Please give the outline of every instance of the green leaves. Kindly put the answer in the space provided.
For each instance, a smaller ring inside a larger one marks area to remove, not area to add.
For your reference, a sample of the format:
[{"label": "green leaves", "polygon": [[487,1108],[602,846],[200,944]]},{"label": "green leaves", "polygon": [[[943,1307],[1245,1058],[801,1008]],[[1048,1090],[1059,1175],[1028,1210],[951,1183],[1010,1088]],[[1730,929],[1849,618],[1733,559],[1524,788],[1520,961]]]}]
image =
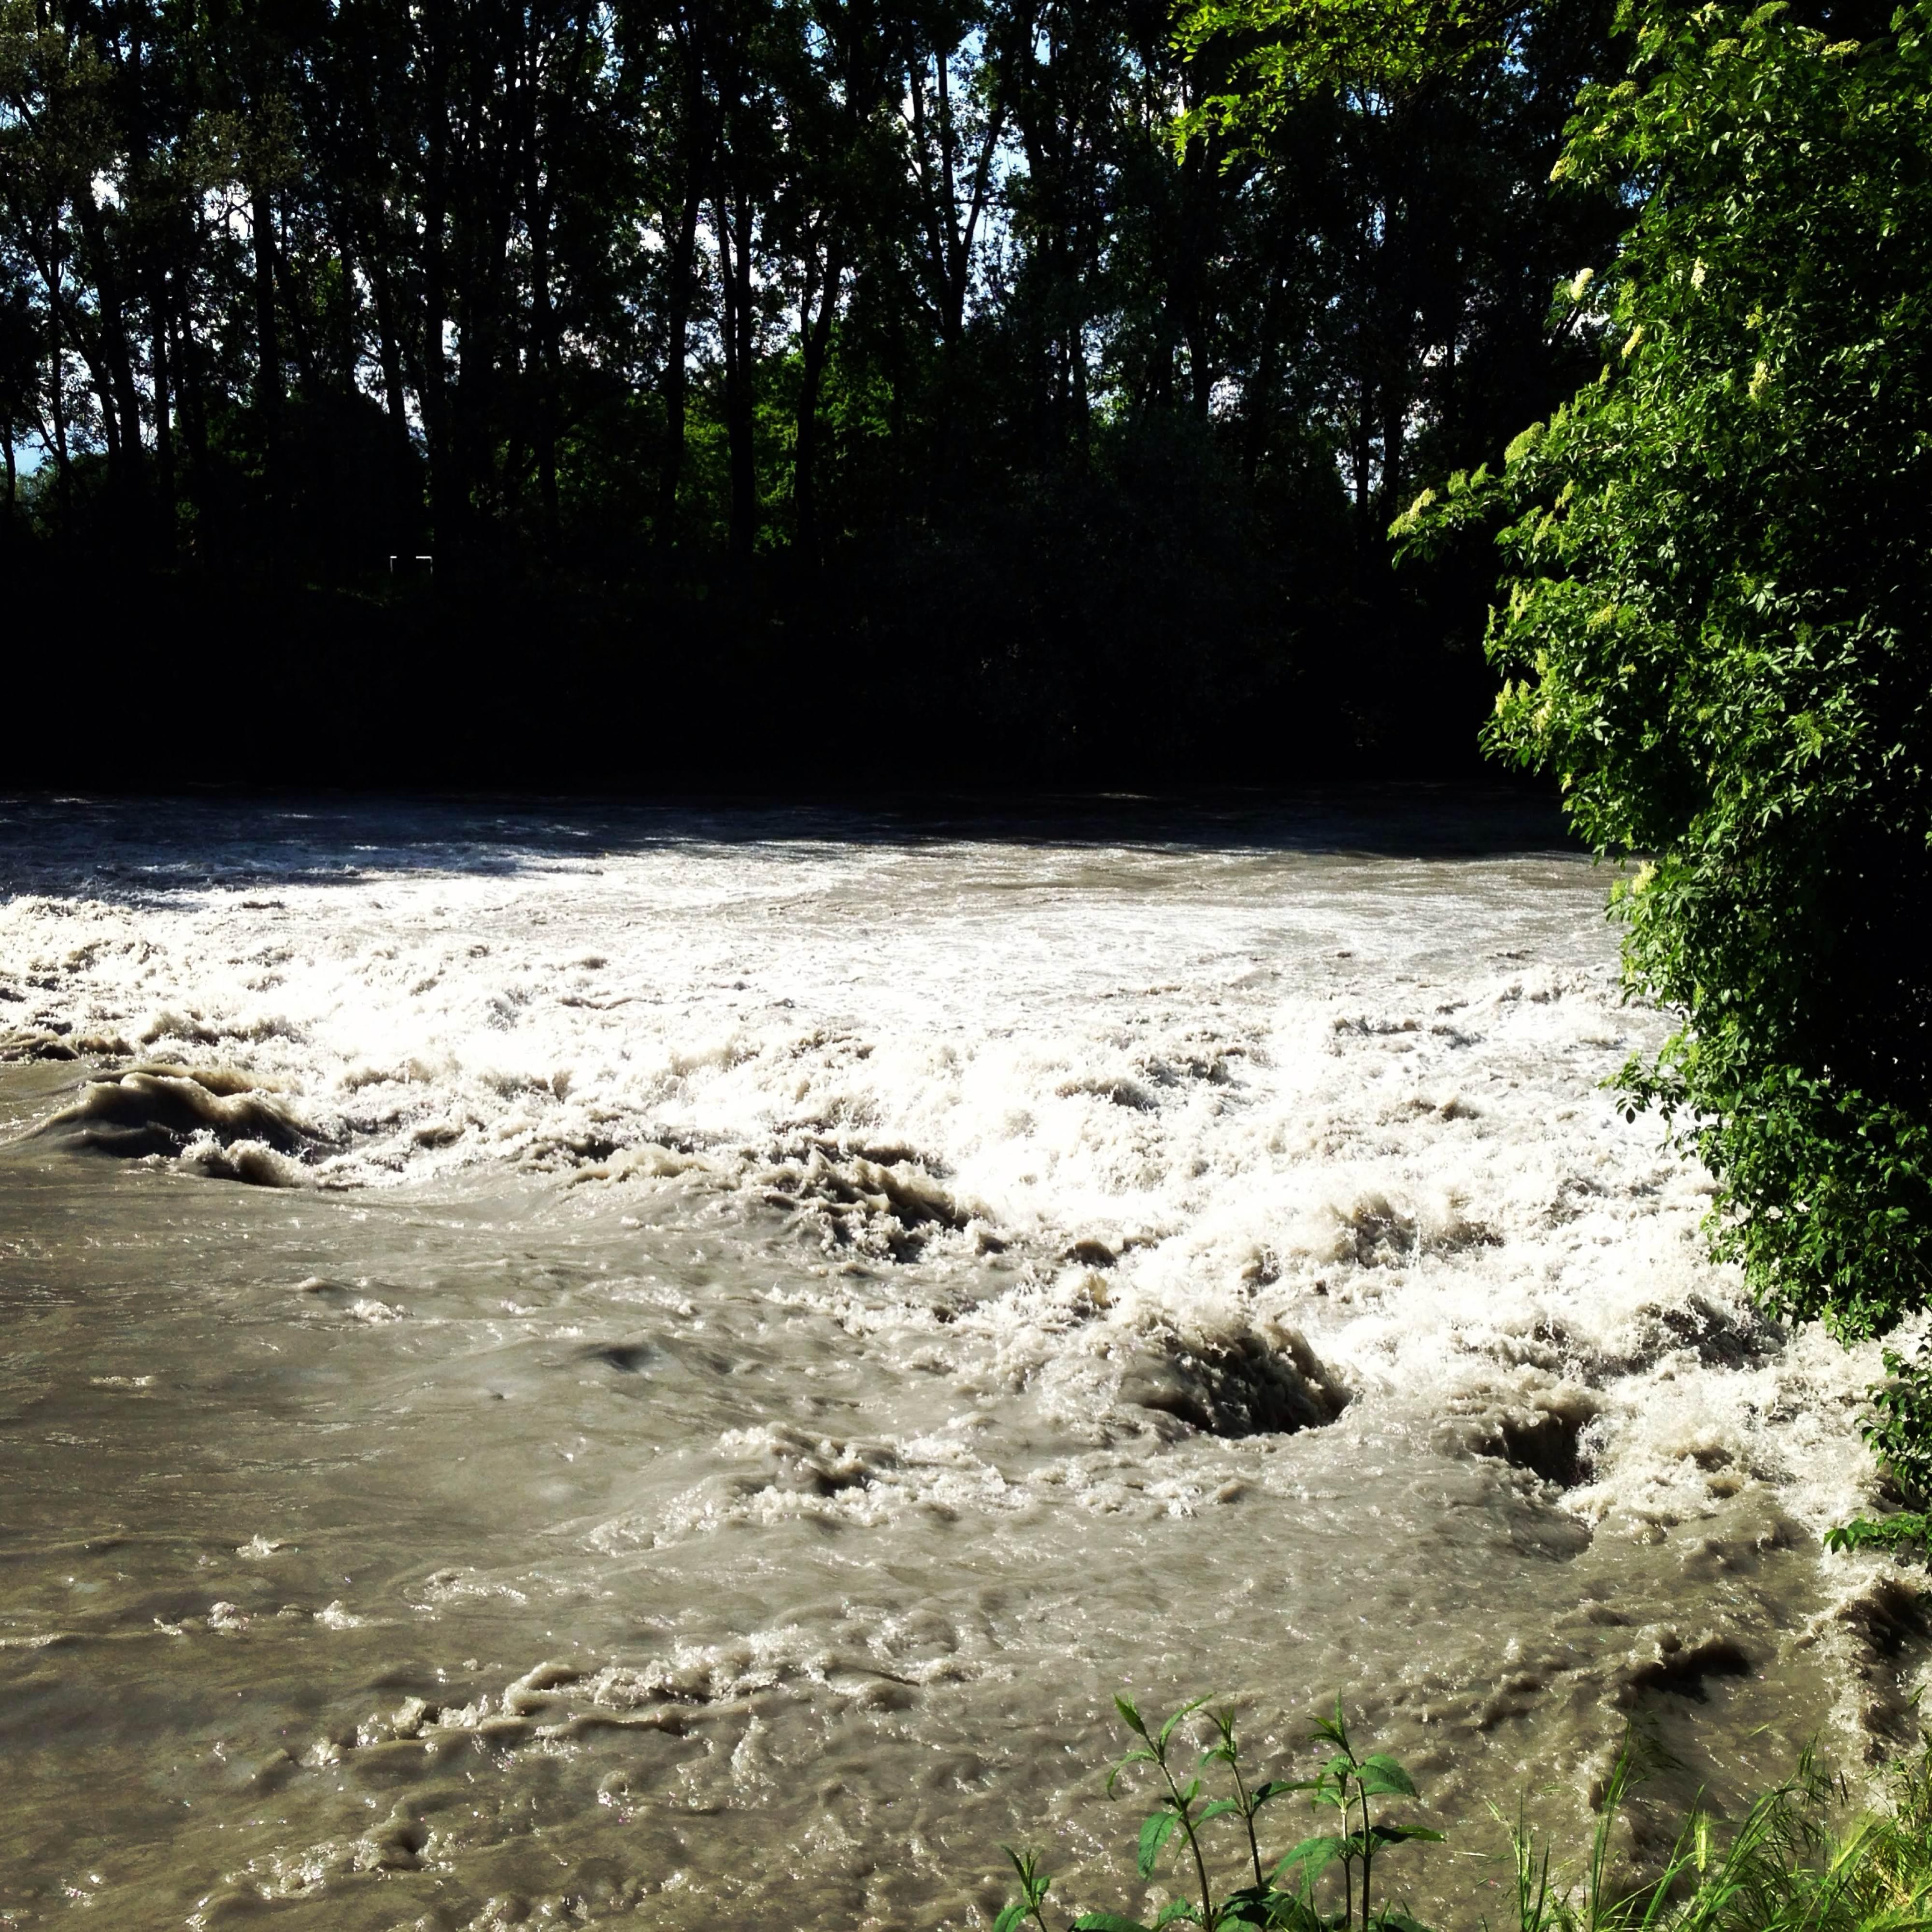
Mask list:
[{"label": "green leaves", "polygon": [[1138,1868],[1142,1877],[1151,1876],[1156,1868],[1161,1852],[1179,1819],[1176,1811],[1167,1810],[1151,1814],[1143,1823],[1139,1835],[1137,1854]]},{"label": "green leaves", "polygon": [[[1339,1747],[1312,1780],[1267,1780],[1250,1787],[1242,1771],[1232,1707],[1209,1712],[1213,1736],[1198,1753],[1197,1768],[1223,1771],[1232,1793],[1203,1800],[1201,1778],[1177,1777],[1173,1759],[1183,1724],[1210,1704],[1205,1697],[1186,1703],[1156,1726],[1150,1723],[1130,1696],[1118,1694],[1114,1702],[1122,1723],[1142,1744],[1112,1766],[1106,1786],[1111,1797],[1124,1773],[1135,1765],[1151,1766],[1160,1780],[1154,1808],[1138,1830],[1136,1864],[1141,1880],[1154,1879],[1165,1856],[1180,1842],[1193,1881],[1192,1895],[1174,1897],[1161,1906],[1153,1928],[1108,1910],[1090,1910],[1074,1919],[1071,1932],[1155,1932],[1169,1924],[1196,1923],[1208,1930],[1246,1924],[1313,1932],[1425,1932],[1399,1913],[1372,1909],[1372,1875],[1377,1856],[1406,1843],[1440,1840],[1442,1834],[1426,1827],[1373,1817],[1372,1800],[1416,1798],[1415,1786],[1404,1768],[1386,1753],[1357,1756],[1338,1701],[1332,1715],[1316,1722],[1316,1742]],[[1312,1806],[1341,1813],[1344,1830],[1303,1839],[1265,1874],[1255,1820],[1264,1806],[1292,1792],[1306,1792]],[[1228,1818],[1240,1822],[1253,1882],[1236,1884],[1216,1895],[1202,1828]],[[1046,1932],[1040,1906],[1049,1882],[1033,1854],[1019,1855],[1006,1852],[1021,1880],[1022,1899],[1004,1908],[994,1932],[1016,1932],[1029,1918]],[[1323,1912],[1314,1904],[1318,1884],[1336,1864],[1343,1869],[1340,1912]]]},{"label": "green leaves", "polygon": [[1020,1881],[1021,1898],[1004,1906],[994,1919],[993,1932],[1016,1932],[1030,1918],[1045,1932],[1046,1923],[1041,1907],[1052,1880],[1040,1869],[1037,1854],[1030,1850],[1023,1853],[1016,1852],[1010,1846],[1002,1846],[1002,1849]]},{"label": "green leaves", "polygon": [[[1333,1716],[1316,1722],[1316,1741],[1340,1746],[1307,1788],[1313,1806],[1340,1811],[1345,1823],[1360,1822],[1342,1833],[1318,1835],[1304,1840],[1287,1854],[1276,1869],[1276,1876],[1298,1871],[1300,1897],[1312,1899],[1316,1882],[1330,1866],[1340,1864],[1344,1874],[1344,1918],[1358,1898],[1360,1932],[1390,1923],[1388,1914],[1372,1916],[1372,1874],[1377,1852],[1412,1840],[1440,1841],[1441,1834],[1426,1828],[1372,1819],[1370,1799],[1390,1797],[1416,1798],[1415,1786],[1406,1771],[1393,1756],[1380,1753],[1357,1757],[1338,1700]],[[1359,1865],[1359,1892],[1354,1877]]]},{"label": "green leaves", "polygon": [[1164,1751],[1175,1730],[1183,1720],[1211,1701],[1208,1697],[1201,1697],[1183,1706],[1166,1720],[1159,1732],[1158,1747]]},{"label": "green leaves", "polygon": [[[1790,1780],[1756,1798],[1732,1827],[1694,1809],[1660,1864],[1628,1891],[1610,1853],[1630,1791],[1658,1760],[1639,1734],[1628,1732],[1602,1791],[1597,1822],[1581,1871],[1553,1876],[1549,1853],[1538,1852],[1522,1820],[1496,1816],[1510,1838],[1516,1924],[1526,1932],[1723,1932],[1770,1926],[1817,1932],[1832,1928],[1918,1928],[1932,1888],[1932,1748],[1895,1772],[1896,1819],[1861,1816],[1846,1837],[1826,1828],[1827,1809],[1850,1796],[1804,1756]],[[1198,1924],[1210,1932],[1246,1926],[1282,1932],[1429,1932],[1405,1908],[1371,1902],[1372,1860],[1394,1844],[1439,1840],[1432,1829],[1377,1819],[1361,1809],[1363,1772],[1400,1789],[1413,1782],[1396,1760],[1382,1752],[1357,1757],[1352,1747],[1339,1757],[1348,1780],[1352,1831],[1305,1838],[1279,1861],[1274,1874],[1204,1904],[1190,1897],[1170,1898],[1148,1920],[1106,1909],[1084,1910],[1070,1921],[1070,1932],[1158,1932],[1168,1925]],[[1029,1920],[1048,1932],[1038,1906],[1048,1884],[1034,1855],[1006,1854],[1022,1880],[1023,1901],[1007,1906],[994,1921],[995,1932],[1016,1932]],[[1241,1779],[1232,1712],[1212,1714],[1220,1742],[1202,1755],[1226,1766],[1238,1797],[1223,1802],[1251,1814],[1256,1792]],[[1346,1734],[1338,1713],[1321,1731],[1321,1743]],[[1274,1787],[1313,1791],[1318,1780]]]},{"label": "green leaves", "polygon": [[1321,88],[1345,86],[1372,88],[1385,95],[1404,92],[1452,70],[1496,43],[1503,28],[1500,16],[1476,0],[1196,0],[1178,13],[1175,42],[1189,59],[1227,76],[1226,84],[1184,113],[1175,124],[1178,146],[1215,131],[1254,140],[1277,123],[1296,101]]},{"label": "green leaves", "polygon": [[[1564,178],[1623,196],[1638,212],[1618,257],[1601,278],[1559,292],[1554,316],[1578,315],[1601,339],[1604,376],[1510,448],[1502,476],[1425,490],[1394,527],[1404,554],[1429,556],[1474,524],[1496,530],[1508,571],[1488,646],[1506,681],[1485,740],[1498,755],[1558,777],[1573,821],[1600,852],[1648,854],[1642,886],[1616,897],[1629,991],[1673,1012],[1678,1028],[1659,1054],[1622,1076],[1628,1111],[1655,1108],[1719,1184],[1707,1232],[1774,1317],[1820,1320],[1847,1340],[1886,1332],[1932,1294],[1932,963],[1915,933],[1932,890],[1932,704],[1922,646],[1932,620],[1932,0],[1916,0],[1854,58],[1779,8],[1667,5],[1647,13],[1630,76],[1586,92],[1570,128]],[[1919,1508],[1932,1498],[1932,1415],[1897,1371],[1875,1394],[1868,1440]]]},{"label": "green leaves", "polygon": [[1364,1790],[1370,1795],[1399,1795],[1413,1798],[1417,1796],[1415,1787],[1404,1768],[1391,1757],[1378,1753],[1364,1759],[1356,1769],[1356,1776]]},{"label": "green leaves", "polygon": [[1307,1880],[1312,1882],[1330,1864],[1342,1857],[1351,1841],[1340,1835],[1328,1834],[1311,1838],[1300,1841],[1283,1857],[1276,1868],[1278,1874],[1300,1868]]}]

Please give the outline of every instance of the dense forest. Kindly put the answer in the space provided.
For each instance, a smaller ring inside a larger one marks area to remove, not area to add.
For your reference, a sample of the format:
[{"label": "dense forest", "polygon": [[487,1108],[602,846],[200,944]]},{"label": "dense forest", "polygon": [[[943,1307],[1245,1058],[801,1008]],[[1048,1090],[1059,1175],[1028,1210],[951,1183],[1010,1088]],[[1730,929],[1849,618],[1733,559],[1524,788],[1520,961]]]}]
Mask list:
[{"label": "dense forest", "polygon": [[[1493,569],[1486,541],[1394,572],[1388,526],[1422,482],[1488,458],[1595,367],[1592,327],[1552,294],[1614,247],[1621,201],[1550,179],[1580,85],[1622,64],[1606,0],[1553,0],[1490,23],[1460,58],[1401,76],[1338,66],[1252,124],[1201,112],[1258,39],[1238,16],[1182,22],[1159,0],[8,0],[0,16],[0,433],[7,453],[5,552],[23,637],[64,635],[118,676],[163,679],[188,713],[288,738],[326,716],[344,770],[410,774],[568,777],[770,770],[1250,779],[1466,767],[1495,686],[1478,647]],[[532,764],[504,765],[440,721],[518,736]],[[827,733],[856,759],[826,770]]]}]

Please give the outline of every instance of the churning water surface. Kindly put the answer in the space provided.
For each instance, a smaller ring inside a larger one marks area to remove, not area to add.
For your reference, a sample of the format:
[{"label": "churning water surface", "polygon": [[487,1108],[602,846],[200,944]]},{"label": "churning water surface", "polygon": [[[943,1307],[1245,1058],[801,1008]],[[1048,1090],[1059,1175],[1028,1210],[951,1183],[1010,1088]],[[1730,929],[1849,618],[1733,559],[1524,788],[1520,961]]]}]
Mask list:
[{"label": "churning water surface", "polygon": [[1620,998],[1604,872],[1564,846],[1553,822],[1507,800],[1418,792],[1226,810],[1105,802],[1029,815],[14,802],[0,816],[0,1924],[271,1924],[333,1932],[562,1922],[801,1928],[975,1926],[998,1905],[1000,1840],[1040,1844],[1068,1901],[1154,1910],[1124,1852],[1139,1812],[1103,1795],[1115,1688],[1162,1707],[1205,1690],[1234,1699],[1262,1762],[1304,1763],[1308,1716],[1340,1695],[1360,1732],[1407,1760],[1450,1845],[1408,1868],[1414,1904],[1455,1925],[1499,1916],[1502,1835],[1486,1802],[1572,1832],[1629,1720],[1676,1760],[1658,1793],[1733,1801],[1812,1740],[1849,1768],[1894,1744],[1925,1653],[1916,1599],[1882,1564],[1826,1556],[1820,1532],[1871,1499],[1856,1410],[1876,1360],[1762,1324],[1700,1244],[1708,1183],[1599,1084],[1665,1027]]}]

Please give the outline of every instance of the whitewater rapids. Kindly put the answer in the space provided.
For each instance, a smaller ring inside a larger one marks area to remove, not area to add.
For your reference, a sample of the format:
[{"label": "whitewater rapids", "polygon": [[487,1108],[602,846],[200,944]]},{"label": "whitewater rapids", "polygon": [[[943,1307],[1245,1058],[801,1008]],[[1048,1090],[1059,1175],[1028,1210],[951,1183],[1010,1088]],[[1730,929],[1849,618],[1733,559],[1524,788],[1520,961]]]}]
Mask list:
[{"label": "whitewater rapids", "polygon": [[1655,1810],[1702,1786],[1725,1802],[1786,1769],[1807,1741],[1849,1769],[1898,1748],[1927,1654],[1927,1623],[1907,1573],[1824,1553],[1822,1532],[1875,1500],[1856,1420],[1877,1356],[1766,1325],[1701,1244],[1710,1184],[1602,1084],[1668,1026],[1622,997],[1604,870],[1564,845],[1553,820],[1507,799],[1421,792],[1210,810],[1124,801],[983,814],[0,802],[0,1762],[7,1771],[0,1924],[50,1923],[86,1903],[115,1925],[489,1929],[525,1923],[965,1928],[998,1909],[1001,1840],[1041,1844],[1067,1902],[1155,1911],[1126,1851],[1139,1812],[1102,1795],[1114,1689],[1163,1707],[1205,1690],[1238,1700],[1259,1760],[1303,1763],[1308,1714],[1340,1696],[1361,1732],[1409,1761],[1453,1850],[1412,1864],[1416,1908],[1450,1925],[1497,1916],[1501,1839],[1484,1802],[1574,1832],[1628,1721],[1672,1755]]}]

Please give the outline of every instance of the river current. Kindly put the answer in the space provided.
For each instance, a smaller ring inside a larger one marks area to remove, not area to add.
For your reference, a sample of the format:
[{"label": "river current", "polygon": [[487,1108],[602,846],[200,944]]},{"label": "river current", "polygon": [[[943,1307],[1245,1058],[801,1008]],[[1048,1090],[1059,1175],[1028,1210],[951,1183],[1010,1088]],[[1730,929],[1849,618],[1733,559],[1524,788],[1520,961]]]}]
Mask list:
[{"label": "river current", "polygon": [[1153,1914],[1168,1888],[1132,1876],[1138,1806],[1105,1796],[1117,1688],[1161,1708],[1208,1691],[1234,1700],[1258,1762],[1306,1768],[1309,1718],[1340,1698],[1358,1735],[1408,1762],[1449,1844],[1387,1874],[1432,1923],[1499,1922],[1508,1877],[1490,1802],[1573,1842],[1628,1724],[1665,1761],[1634,1834],[1700,1787],[1721,1806],[1788,1769],[1804,1744],[1852,1772],[1898,1748],[1928,1648],[1904,1573],[1823,1552],[1821,1532],[1874,1499],[1856,1419],[1877,1358],[1765,1324],[1701,1245],[1709,1183],[1600,1084],[1667,1028],[1621,996],[1605,871],[1564,845],[1555,821],[1504,799],[1421,791],[1226,808],[1106,800],[1010,814],[13,801],[0,820],[0,1924],[461,1929],[554,1922],[817,1929],[983,1926],[1002,1895],[1000,1842],[1040,1845],[1066,1900]]}]

